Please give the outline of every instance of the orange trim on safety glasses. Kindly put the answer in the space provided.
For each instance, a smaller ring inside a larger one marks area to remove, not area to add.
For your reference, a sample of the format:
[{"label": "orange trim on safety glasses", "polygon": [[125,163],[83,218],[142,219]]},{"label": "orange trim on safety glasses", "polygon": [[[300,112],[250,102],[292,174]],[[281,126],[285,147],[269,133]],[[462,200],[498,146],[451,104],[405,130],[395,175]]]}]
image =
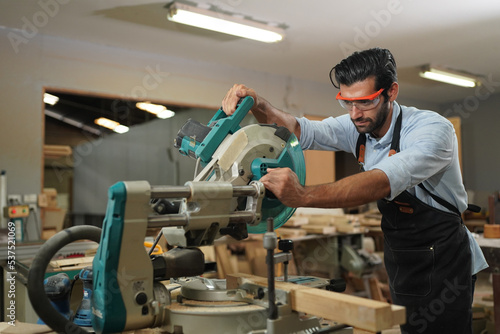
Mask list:
[{"label": "orange trim on safety glasses", "polygon": [[338,93],[336,97],[337,100],[357,101],[364,100],[373,100],[377,98],[384,90],[384,87],[377,92],[367,96],[363,97],[350,98],[342,97],[340,91]]}]

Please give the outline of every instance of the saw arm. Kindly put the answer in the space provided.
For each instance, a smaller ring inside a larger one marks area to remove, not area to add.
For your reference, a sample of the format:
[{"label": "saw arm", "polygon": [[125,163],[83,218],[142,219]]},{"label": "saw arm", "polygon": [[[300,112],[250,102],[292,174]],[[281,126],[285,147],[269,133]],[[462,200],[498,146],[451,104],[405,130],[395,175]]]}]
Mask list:
[{"label": "saw arm", "polygon": [[[288,167],[296,173],[301,184],[305,184],[305,163],[303,153],[296,136],[284,127],[279,127],[275,125],[255,124],[240,128],[240,123],[253,105],[253,98],[248,96],[240,100],[233,115],[227,117],[221,108],[206,126],[193,125],[195,121],[190,120],[182,127],[177,136],[176,146],[182,154],[199,160],[204,168],[195,177],[194,181],[228,182],[234,185],[246,185],[253,181],[258,181],[266,173],[268,168]],[[286,207],[270,193],[263,200],[261,209],[260,220],[248,225],[248,233],[264,233],[266,229],[266,219],[271,216],[274,220],[274,229],[279,228],[291,217],[296,209]],[[241,204],[233,201],[232,209],[236,211]]]}]

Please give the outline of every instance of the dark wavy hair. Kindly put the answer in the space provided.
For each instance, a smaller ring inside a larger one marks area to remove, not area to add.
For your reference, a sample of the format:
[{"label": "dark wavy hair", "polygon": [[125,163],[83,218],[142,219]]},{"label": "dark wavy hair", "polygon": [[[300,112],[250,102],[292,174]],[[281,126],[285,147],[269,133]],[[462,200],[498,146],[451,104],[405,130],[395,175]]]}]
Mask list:
[{"label": "dark wavy hair", "polygon": [[[374,48],[362,51],[355,52],[350,56],[344,59],[338,64],[331,69],[330,74],[330,79],[334,87],[340,90],[340,84],[349,86],[357,82],[365,80],[369,77],[374,76],[376,81],[376,90],[384,88],[382,95],[386,98],[388,97],[387,92],[393,82],[397,82],[397,70],[396,63],[393,56],[389,50],[380,48]],[[334,73],[335,78],[332,77]]]}]

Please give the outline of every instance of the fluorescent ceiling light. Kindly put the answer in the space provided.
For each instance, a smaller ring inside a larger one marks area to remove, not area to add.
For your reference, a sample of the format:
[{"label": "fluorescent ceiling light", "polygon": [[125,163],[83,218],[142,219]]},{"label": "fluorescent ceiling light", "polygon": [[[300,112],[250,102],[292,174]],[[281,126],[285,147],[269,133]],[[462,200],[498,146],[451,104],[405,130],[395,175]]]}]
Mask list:
[{"label": "fluorescent ceiling light", "polygon": [[129,131],[129,128],[115,121],[102,117],[99,118],[94,120],[94,123],[101,126],[109,129],[121,134],[121,133],[125,133]]},{"label": "fluorescent ceiling light", "polygon": [[60,99],[56,96],[48,93],[44,93],[44,103],[52,105],[55,105],[59,100]]},{"label": "fluorescent ceiling light", "polygon": [[268,43],[278,42],[282,40],[284,36],[284,30],[280,28],[263,23],[251,20],[238,16],[228,14],[217,11],[217,12],[202,8],[191,6],[183,3],[173,2],[169,7],[169,12],[167,15],[168,20],[179,23],[219,32],[255,40]]},{"label": "fluorescent ceiling light", "polygon": [[136,102],[136,107],[140,109],[156,115],[159,118],[164,119],[172,117],[176,114],[172,111],[166,108],[165,106],[161,105],[154,104],[147,102],[138,102],[137,104]]},{"label": "fluorescent ceiling light", "polygon": [[421,77],[442,82],[446,83],[460,86],[465,87],[476,87],[478,80],[478,78],[471,75],[467,75],[451,70],[429,67],[419,73]]}]

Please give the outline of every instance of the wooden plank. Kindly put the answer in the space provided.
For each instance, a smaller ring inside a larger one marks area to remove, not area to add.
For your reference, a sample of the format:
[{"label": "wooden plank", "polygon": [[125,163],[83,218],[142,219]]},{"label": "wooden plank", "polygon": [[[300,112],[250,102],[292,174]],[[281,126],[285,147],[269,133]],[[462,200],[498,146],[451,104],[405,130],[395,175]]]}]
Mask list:
[{"label": "wooden plank", "polygon": [[[302,312],[335,321],[368,331],[377,332],[388,329],[405,322],[405,311],[404,307],[394,307],[387,303],[349,295],[283,282],[276,282],[276,288],[290,293],[292,309],[298,312]],[[235,274],[227,276],[227,285],[229,289],[236,288],[245,282],[249,282],[267,287],[267,278],[261,277],[251,276],[243,274]]]},{"label": "wooden plank", "polygon": [[93,258],[94,257],[74,257],[76,258],[71,258],[58,260],[50,261],[50,265],[54,268],[58,268],[88,264],[92,264]]},{"label": "wooden plank", "polygon": [[406,310],[404,306],[396,305],[391,304],[391,308],[393,317],[393,322],[394,326],[396,326],[407,323],[406,322]]},{"label": "wooden plank", "polygon": [[235,271],[232,266],[230,259],[229,260],[230,254],[226,244],[222,244],[220,245],[216,245],[215,247],[215,251],[217,262],[217,277],[219,278],[223,278],[230,274],[234,273]]},{"label": "wooden plank", "polygon": [[376,334],[375,332],[363,330],[364,329],[354,328],[353,330],[353,334]]},{"label": "wooden plank", "polygon": [[386,301],[386,300],[382,293],[378,279],[374,277],[369,277],[368,280],[370,290],[371,298],[374,300],[382,301]]},{"label": "wooden plank", "polygon": [[302,228],[303,229],[309,234],[332,234],[336,233],[337,229],[335,226],[314,225],[313,225],[309,224],[307,225],[303,225]]},{"label": "wooden plank", "polygon": [[309,223],[309,221],[308,217],[302,216],[298,215],[300,216],[293,216],[282,226],[285,227],[295,227],[304,225]]},{"label": "wooden plank", "polygon": [[305,230],[301,228],[289,228],[284,226],[275,231],[278,235],[278,236],[284,239],[295,238],[303,237],[307,234],[306,230]]}]

